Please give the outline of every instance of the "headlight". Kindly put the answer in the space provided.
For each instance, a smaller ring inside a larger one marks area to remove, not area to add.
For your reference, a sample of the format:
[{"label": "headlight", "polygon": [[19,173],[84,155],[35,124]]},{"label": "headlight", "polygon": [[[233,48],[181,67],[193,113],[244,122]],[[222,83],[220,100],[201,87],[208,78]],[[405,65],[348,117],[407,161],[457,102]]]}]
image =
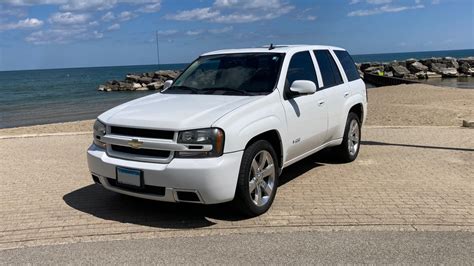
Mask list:
[{"label": "headlight", "polygon": [[95,145],[104,149],[106,144],[103,141],[102,143],[102,138],[106,133],[106,128],[105,124],[104,124],[98,120],[96,120],[93,127],[93,136],[94,140],[93,141]]},{"label": "headlight", "polygon": [[[214,157],[218,157],[223,154],[224,146],[224,133],[221,129],[215,128],[192,130],[179,132],[178,138],[177,142],[181,144],[188,144],[188,146],[191,150],[189,151],[181,151],[175,153],[176,157],[181,158],[197,158]],[[203,145],[212,145],[212,149],[209,151],[192,151],[192,148],[199,149]]]}]

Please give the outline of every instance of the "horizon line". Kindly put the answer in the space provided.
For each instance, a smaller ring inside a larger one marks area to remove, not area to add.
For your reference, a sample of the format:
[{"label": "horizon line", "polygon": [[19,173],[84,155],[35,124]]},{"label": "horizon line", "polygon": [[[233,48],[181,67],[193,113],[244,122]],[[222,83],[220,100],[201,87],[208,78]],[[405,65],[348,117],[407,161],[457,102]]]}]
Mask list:
[{"label": "horizon line", "polygon": [[[145,64],[119,65],[115,65],[93,66],[79,66],[69,67],[47,68],[25,69],[20,69],[4,70],[0,70],[0,72],[4,72],[27,71],[50,70],[70,69],[93,68],[116,67],[123,67],[146,66],[150,66],[157,65],[155,66],[172,65],[185,65],[191,63],[189,62],[187,63],[172,63],[150,64]],[[398,54],[411,53],[434,52],[460,51],[469,50],[474,50],[474,48],[466,48],[464,49],[460,49],[438,50],[429,50],[421,51],[401,52],[379,53],[354,54],[352,54],[352,56],[356,56],[379,55]]]}]

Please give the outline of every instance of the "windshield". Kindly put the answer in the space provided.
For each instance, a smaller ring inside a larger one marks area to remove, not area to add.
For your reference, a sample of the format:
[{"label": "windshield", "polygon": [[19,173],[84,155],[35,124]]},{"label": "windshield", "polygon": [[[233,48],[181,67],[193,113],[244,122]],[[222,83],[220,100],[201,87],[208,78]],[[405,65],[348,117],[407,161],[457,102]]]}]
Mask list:
[{"label": "windshield", "polygon": [[190,65],[174,83],[171,87],[162,93],[198,94],[237,95],[259,95],[271,93],[275,87],[280,70],[284,54],[274,53],[247,53],[243,54],[225,54],[201,57]]}]

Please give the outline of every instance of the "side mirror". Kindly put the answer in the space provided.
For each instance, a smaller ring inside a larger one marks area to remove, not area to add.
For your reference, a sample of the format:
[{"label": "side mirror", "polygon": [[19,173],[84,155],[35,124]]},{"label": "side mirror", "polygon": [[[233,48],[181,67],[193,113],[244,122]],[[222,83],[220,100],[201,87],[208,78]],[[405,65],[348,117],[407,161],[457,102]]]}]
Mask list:
[{"label": "side mirror", "polygon": [[311,81],[307,80],[297,80],[293,82],[290,87],[290,91],[294,93],[303,95],[308,94],[313,94],[316,92],[317,88],[315,83]]},{"label": "side mirror", "polygon": [[171,87],[173,83],[173,80],[168,80],[164,83],[163,88],[163,90],[165,90]]}]

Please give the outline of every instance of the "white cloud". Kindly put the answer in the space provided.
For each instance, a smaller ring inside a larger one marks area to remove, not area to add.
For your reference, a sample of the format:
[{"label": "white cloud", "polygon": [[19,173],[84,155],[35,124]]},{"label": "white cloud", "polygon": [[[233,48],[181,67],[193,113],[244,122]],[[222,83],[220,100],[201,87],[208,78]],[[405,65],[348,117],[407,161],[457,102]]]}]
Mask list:
[{"label": "white cloud", "polygon": [[153,13],[158,12],[161,8],[161,2],[157,2],[157,3],[148,4],[141,7],[137,9],[138,12],[149,13]]},{"label": "white cloud", "polygon": [[432,4],[435,5],[440,4],[440,0],[432,0]]},{"label": "white cloud", "polygon": [[102,20],[107,22],[115,19],[115,15],[113,14],[114,13],[110,11],[108,12],[101,17]]},{"label": "white cloud", "polygon": [[348,16],[367,16],[385,13],[392,13],[399,12],[407,10],[424,8],[424,5],[419,4],[421,5],[409,6],[396,6],[386,5],[379,7],[378,7],[371,9],[364,9],[353,11],[349,13],[348,12]]},{"label": "white cloud", "polygon": [[194,36],[201,35],[205,33],[212,34],[222,34],[227,33],[233,31],[233,26],[226,26],[228,27],[219,28],[207,29],[209,30],[202,29],[190,30],[184,33],[187,35],[190,36]]},{"label": "white cloud", "polygon": [[35,32],[31,34],[25,38],[26,41],[35,44],[42,44],[57,43],[61,44],[79,40],[86,40],[99,39],[103,37],[102,33],[98,31],[94,31],[90,32],[85,28],[75,28],[71,29],[55,29],[43,30]]},{"label": "white cloud", "polygon": [[174,15],[167,15],[166,18],[173,20],[183,21],[198,20],[203,20],[212,19],[220,15],[220,11],[216,11],[210,9],[212,8],[206,7],[208,8],[198,8],[190,10],[181,11]]},{"label": "white cloud", "polygon": [[392,2],[392,0],[366,0],[368,4],[380,5],[381,4],[388,4]]},{"label": "white cloud", "polygon": [[[70,11],[97,10],[104,10],[114,8],[118,4],[123,3],[135,5],[155,5],[161,3],[161,0],[3,0],[3,3],[15,6],[45,5],[58,5],[61,10]],[[158,6],[154,6],[155,9]]]},{"label": "white cloud", "polygon": [[158,35],[165,36],[169,36],[177,34],[180,31],[176,30],[172,29],[174,30],[162,30],[158,31]]},{"label": "white cloud", "polygon": [[309,21],[313,21],[317,19],[317,16],[310,14],[313,10],[313,8],[306,8],[306,9],[299,11],[296,17],[297,20]]},{"label": "white cloud", "polygon": [[193,36],[199,35],[203,33],[205,31],[201,30],[190,30],[186,32],[186,35]]},{"label": "white cloud", "polygon": [[210,32],[208,33],[215,34],[220,34],[227,33],[233,30],[233,26],[227,26],[227,27],[211,29],[207,30]]},{"label": "white cloud", "polygon": [[63,13],[56,13],[52,14],[48,20],[49,22],[53,24],[64,25],[68,25],[83,24],[87,22],[90,18],[90,15],[86,14],[76,14],[69,12],[65,12]]},{"label": "white cloud", "polygon": [[121,12],[119,15],[118,14],[116,18],[120,21],[127,21],[131,19],[136,17],[137,16],[133,13],[129,11],[125,11]]},{"label": "white cloud", "polygon": [[120,24],[116,23],[112,25],[107,28],[108,31],[112,31],[119,30],[120,28]]},{"label": "white cloud", "polygon": [[41,27],[44,23],[44,22],[36,18],[27,18],[14,23],[12,23],[0,24],[0,31],[8,30],[23,29],[29,29]]},{"label": "white cloud", "polygon": [[[365,0],[366,3],[371,4],[378,5],[383,4],[387,4],[392,3],[392,0]],[[357,4],[362,2],[362,0],[352,0],[348,3],[351,5]],[[419,0],[414,0],[417,1]]]},{"label": "white cloud", "polygon": [[233,8],[254,9],[277,9],[285,5],[279,0],[217,0],[214,2],[214,6],[222,8]]},{"label": "white cloud", "polygon": [[276,18],[288,13],[295,7],[279,0],[216,0],[213,5],[214,6],[181,11],[175,14],[166,16],[167,19],[182,21],[200,20],[204,20],[212,22],[225,23],[240,23],[253,22],[261,20],[268,20]]},{"label": "white cloud", "polygon": [[13,8],[4,6],[0,4],[0,17],[14,16],[19,18],[27,16],[27,13],[25,9],[23,8]]},{"label": "white cloud", "polygon": [[318,16],[308,15],[299,19],[302,19],[300,20],[314,21],[318,18],[316,17]]}]

